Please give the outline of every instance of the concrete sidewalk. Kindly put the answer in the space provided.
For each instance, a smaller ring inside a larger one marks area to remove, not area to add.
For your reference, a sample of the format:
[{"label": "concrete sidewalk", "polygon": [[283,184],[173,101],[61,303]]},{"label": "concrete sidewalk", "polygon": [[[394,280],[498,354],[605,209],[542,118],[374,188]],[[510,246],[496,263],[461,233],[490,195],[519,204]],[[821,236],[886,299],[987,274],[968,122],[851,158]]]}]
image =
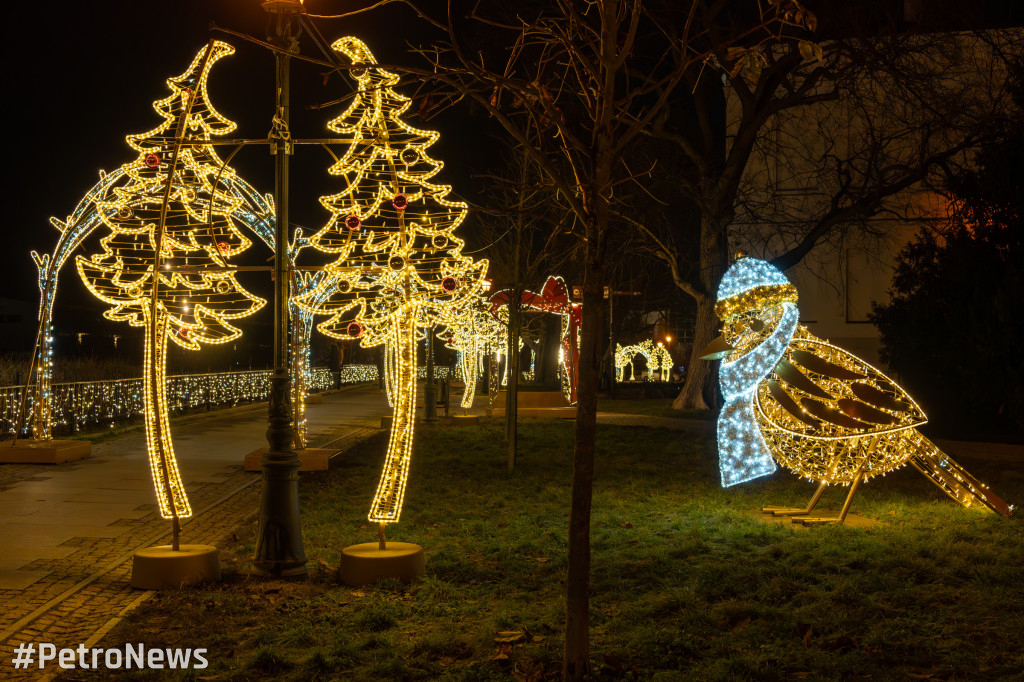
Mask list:
[{"label": "concrete sidewalk", "polygon": [[[61,465],[0,465],[0,671],[6,674],[12,648],[20,641],[50,642],[67,647],[86,641],[97,629],[143,594],[128,587],[131,554],[140,547],[165,543],[169,536],[169,523],[159,517],[149,471],[144,434],[142,428],[94,445],[92,457]],[[182,542],[214,544],[245,517],[258,509],[261,475],[242,471],[245,454],[266,445],[266,402],[177,420],[172,425],[175,450],[194,513],[182,526]],[[391,411],[377,385],[365,385],[324,395],[322,401],[306,405],[310,446],[333,441],[332,447],[343,449],[380,431],[380,416]]]}]

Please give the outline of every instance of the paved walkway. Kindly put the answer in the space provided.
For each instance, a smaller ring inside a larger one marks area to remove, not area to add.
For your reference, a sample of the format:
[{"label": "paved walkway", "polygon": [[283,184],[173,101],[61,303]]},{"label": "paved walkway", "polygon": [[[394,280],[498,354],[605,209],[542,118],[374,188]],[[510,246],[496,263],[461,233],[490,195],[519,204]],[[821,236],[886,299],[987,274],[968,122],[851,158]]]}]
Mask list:
[{"label": "paved walkway", "polygon": [[[158,514],[148,467],[144,433],[140,430],[93,445],[92,457],[63,465],[0,465],[0,679],[14,673],[10,666],[12,649],[20,642],[51,642],[60,647],[98,641],[120,613],[128,611],[151,594],[129,588],[132,553],[138,548],[169,542],[169,525]],[[182,526],[182,542],[216,544],[240,521],[258,509],[261,475],[242,471],[244,454],[266,445],[266,403],[178,419],[173,424],[175,451],[195,515]],[[390,412],[382,392],[373,384],[326,394],[321,402],[306,405],[310,447],[331,443],[331,447],[344,449],[379,431],[380,415]]]}]

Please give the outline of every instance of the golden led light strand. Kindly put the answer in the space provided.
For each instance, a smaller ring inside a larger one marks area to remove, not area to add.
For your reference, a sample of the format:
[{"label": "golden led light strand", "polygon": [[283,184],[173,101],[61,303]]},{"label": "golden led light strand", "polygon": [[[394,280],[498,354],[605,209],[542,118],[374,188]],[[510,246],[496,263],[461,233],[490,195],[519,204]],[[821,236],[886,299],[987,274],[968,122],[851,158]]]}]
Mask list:
[{"label": "golden led light strand", "polygon": [[76,258],[77,270],[92,294],[113,306],[103,316],[146,328],[144,359],[145,417],[150,462],[162,517],[171,519],[186,518],[192,514],[178,471],[170,435],[166,397],[166,348],[168,339],[187,349],[198,350],[201,343],[226,343],[242,333],[227,321],[255,313],[266,302],[241,288],[226,259],[247,249],[251,242],[241,234],[232,217],[242,199],[221,183],[235,173],[218,158],[211,145],[196,144],[233,131],[235,126],[217,112],[208,101],[206,83],[211,67],[222,57],[235,52],[229,44],[212,40],[182,75],[166,81],[172,94],[152,105],[165,121],[150,131],[126,138],[139,157],[121,167],[125,181],[113,188],[109,200],[96,202],[99,213],[110,232],[101,240],[102,252]]},{"label": "golden led light strand", "polygon": [[315,302],[316,291],[296,298],[296,304],[313,313],[328,316],[317,329],[334,338],[358,338],[363,348],[384,345],[387,389],[394,413],[386,461],[368,518],[381,524],[399,521],[412,451],[416,385],[416,343],[418,331],[442,321],[444,306],[455,305],[479,293],[487,263],[461,255],[464,242],[452,233],[466,217],[466,203],[447,199],[451,187],[430,182],[444,164],[430,157],[427,150],[438,138],[437,132],[413,128],[401,119],[412,101],[393,90],[399,76],[380,68],[367,46],[354,36],[336,40],[331,46],[359,67],[350,71],[359,84],[351,105],[328,124],[329,129],[351,141],[345,153],[328,170],[342,179],[342,191],[319,199],[331,215],[324,227],[308,238],[310,246],[336,259],[326,267],[338,292]]},{"label": "golden led light strand", "polygon": [[625,367],[630,366],[632,380],[637,380],[633,363],[635,356],[642,355],[647,359],[648,369],[651,373],[657,371],[661,372],[661,381],[668,381],[668,376],[673,364],[671,356],[667,349],[659,343],[656,347],[652,340],[646,340],[640,343],[624,347],[616,343],[615,358],[615,363],[617,371],[617,381],[623,381]]}]

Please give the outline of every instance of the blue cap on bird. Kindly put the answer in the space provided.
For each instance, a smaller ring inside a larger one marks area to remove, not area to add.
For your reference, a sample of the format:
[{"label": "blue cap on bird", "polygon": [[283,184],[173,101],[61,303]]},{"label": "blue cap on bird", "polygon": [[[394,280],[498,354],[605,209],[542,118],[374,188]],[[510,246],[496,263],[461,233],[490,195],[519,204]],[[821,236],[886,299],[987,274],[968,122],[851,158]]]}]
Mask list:
[{"label": "blue cap on bird", "polygon": [[796,289],[780,270],[766,261],[749,257],[739,257],[726,272],[719,286],[715,308],[716,315],[723,320],[740,313],[755,309],[760,309],[786,301],[796,302],[798,298]]}]

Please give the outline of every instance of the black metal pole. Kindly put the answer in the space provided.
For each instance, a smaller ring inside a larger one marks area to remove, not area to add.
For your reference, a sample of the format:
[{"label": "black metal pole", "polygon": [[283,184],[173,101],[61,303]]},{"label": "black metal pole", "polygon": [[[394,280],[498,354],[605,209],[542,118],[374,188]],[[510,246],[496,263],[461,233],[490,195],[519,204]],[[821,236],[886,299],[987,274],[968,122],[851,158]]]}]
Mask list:
[{"label": "black metal pole", "polygon": [[290,52],[297,52],[298,44],[292,32],[294,20],[302,8],[301,3],[271,0],[262,4],[268,15],[268,40],[286,52],[276,52],[276,109],[271,136],[274,140],[271,150],[275,157],[275,206],[276,210],[274,268],[274,374],[271,380],[267,436],[268,448],[262,459],[262,492],[256,550],[253,565],[257,574],[273,577],[299,577],[307,574],[305,553],[302,540],[298,488],[299,459],[293,448],[294,431],[291,398],[291,380],[288,365],[288,307],[290,274],[288,266],[289,184],[289,161],[292,148],[289,129],[289,100]]},{"label": "black metal pole", "polygon": [[427,376],[424,393],[424,421],[431,422],[437,421],[436,398],[436,386],[434,382],[434,366],[433,349],[434,325],[429,325],[426,330],[426,345],[425,349],[426,357],[426,372]]},{"label": "black metal pole", "polygon": [[609,399],[615,399],[616,379],[616,373],[617,369],[616,365],[615,348],[615,333],[613,321],[614,297],[614,291],[609,287],[608,307],[609,305],[609,348],[610,362],[609,360],[610,376],[608,394]]}]

